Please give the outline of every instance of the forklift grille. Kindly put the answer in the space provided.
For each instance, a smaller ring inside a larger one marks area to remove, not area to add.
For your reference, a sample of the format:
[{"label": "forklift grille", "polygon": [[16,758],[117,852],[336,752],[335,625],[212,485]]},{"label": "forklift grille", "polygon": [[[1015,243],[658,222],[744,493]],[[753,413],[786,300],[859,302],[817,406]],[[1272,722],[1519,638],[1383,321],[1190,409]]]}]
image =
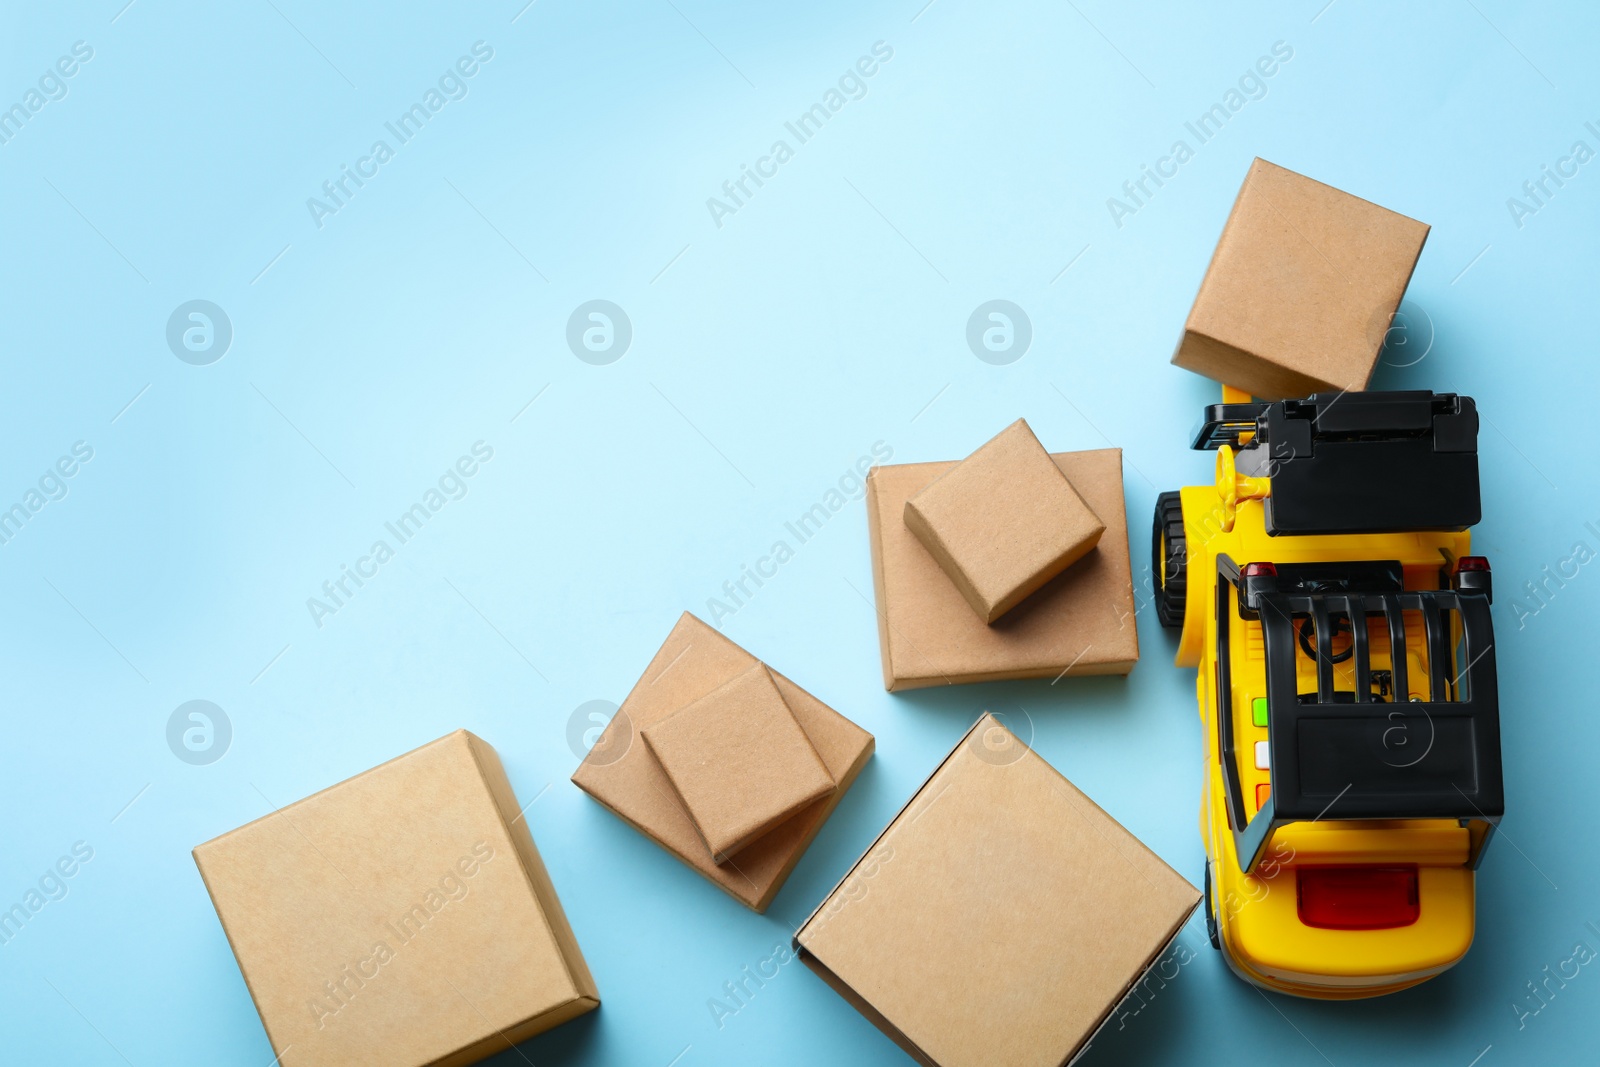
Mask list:
[{"label": "forklift grille", "polygon": [[[1218,699],[1220,754],[1241,869],[1254,869],[1275,827],[1298,821],[1450,818],[1473,830],[1469,865],[1475,867],[1504,809],[1495,657],[1488,597],[1482,593],[1452,590],[1311,592],[1281,589],[1275,576],[1240,579],[1238,567],[1224,555],[1218,559]],[[1239,615],[1260,620],[1264,648],[1272,794],[1253,819],[1247,820],[1237,767],[1231,704],[1228,587],[1239,589]],[[1421,619],[1427,666],[1424,679],[1409,676],[1406,618]],[[1300,655],[1315,659],[1316,691],[1299,692],[1297,659]],[[1385,638],[1391,666],[1388,672],[1372,669],[1373,637]],[[1336,689],[1336,665],[1353,659],[1353,689]],[[1347,633],[1348,645],[1336,653],[1335,642]]]}]

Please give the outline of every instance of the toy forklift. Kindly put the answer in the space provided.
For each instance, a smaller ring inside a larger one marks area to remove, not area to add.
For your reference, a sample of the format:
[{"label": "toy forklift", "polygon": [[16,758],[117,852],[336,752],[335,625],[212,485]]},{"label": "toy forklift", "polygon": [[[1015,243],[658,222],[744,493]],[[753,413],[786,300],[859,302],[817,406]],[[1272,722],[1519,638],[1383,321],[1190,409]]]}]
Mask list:
[{"label": "toy forklift", "polygon": [[1474,935],[1474,874],[1504,807],[1489,564],[1471,553],[1469,528],[1480,520],[1476,407],[1469,397],[1424,391],[1321,393],[1306,399],[1262,402],[1225,387],[1223,403],[1209,406],[1191,447],[1217,452],[1215,484],[1160,494],[1155,509],[1153,560],[1160,622],[1181,630],[1176,665],[1198,668],[1197,693],[1207,757],[1199,824],[1207,855],[1205,886],[1208,935],[1237,975],[1263,988],[1312,998],[1351,999],[1398,991],[1441,973],[1466,954]]}]

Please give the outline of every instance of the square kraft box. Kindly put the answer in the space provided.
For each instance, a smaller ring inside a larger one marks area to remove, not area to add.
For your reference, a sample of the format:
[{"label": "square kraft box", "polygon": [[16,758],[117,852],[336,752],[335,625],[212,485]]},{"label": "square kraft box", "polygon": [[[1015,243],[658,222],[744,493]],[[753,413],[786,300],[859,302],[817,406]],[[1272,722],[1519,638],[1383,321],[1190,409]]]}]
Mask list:
[{"label": "square kraft box", "polygon": [[1429,232],[1428,225],[1259,158],[1252,162],[1209,265],[1171,362],[1266,399],[1300,398],[1320,391],[1365,389]]},{"label": "square kraft box", "polygon": [[835,790],[752,842],[726,863],[717,866],[663,770],[637,732],[677,711],[760,663],[757,658],[693,615],[684,613],[571,780],[611,811],[754,912],[764,912],[874,750],[873,736],[779,673],[771,670],[773,681],[835,781]]},{"label": "square kraft box", "polygon": [[669,780],[716,863],[723,864],[774,827],[835,790],[833,778],[791,712],[766,666],[758,664],[677,712],[640,731]]},{"label": "square kraft box", "polygon": [[1019,419],[908,500],[903,513],[906,525],[936,560],[980,618],[991,623],[1096,547],[1105,527],[1054,462],[1023,419]]},{"label": "square kraft box", "polygon": [[470,1064],[598,1006],[598,994],[494,749],[467,731],[456,732],[194,848],[194,857],[267,1033],[283,1067],[368,1064],[395,1067]]},{"label": "square kraft box", "polygon": [[1177,936],[1200,900],[1199,892],[992,717],[984,715],[793,937],[800,959],[924,1067],[1060,1067],[1080,1055],[1097,1031]]},{"label": "square kraft box", "polygon": [[1127,674],[1139,660],[1120,448],[1052,454],[1052,458],[1105,527],[1097,548],[991,625],[978,618],[935,560],[902,521],[905,502],[956,463],[942,462],[873,467],[867,479],[868,517],[877,613],[885,687],[892,691],[945,684],[1072,675]]}]

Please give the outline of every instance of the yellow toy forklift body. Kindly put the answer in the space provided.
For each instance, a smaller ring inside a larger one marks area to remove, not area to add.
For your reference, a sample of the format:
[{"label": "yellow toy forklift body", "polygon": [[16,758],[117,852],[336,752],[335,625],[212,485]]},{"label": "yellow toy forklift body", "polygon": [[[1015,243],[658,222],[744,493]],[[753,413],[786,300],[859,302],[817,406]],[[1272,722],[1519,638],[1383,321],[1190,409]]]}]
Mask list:
[{"label": "yellow toy forklift body", "polygon": [[[1469,949],[1474,933],[1474,870],[1503,808],[1487,564],[1470,553],[1469,525],[1477,520],[1476,412],[1468,398],[1366,392],[1267,405],[1232,402],[1213,407],[1195,446],[1217,448],[1215,483],[1163,495],[1157,506],[1154,553],[1162,621],[1181,629],[1176,664],[1197,669],[1197,697],[1206,756],[1199,825],[1206,852],[1207,930],[1234,972],[1263,988],[1320,999],[1366,998],[1412,986],[1454,965]],[[1366,516],[1349,514],[1350,479],[1366,477],[1371,495],[1418,490],[1469,495],[1471,500],[1370,502]],[[1417,528],[1417,515],[1438,520],[1438,528]],[[1470,428],[1470,449],[1450,451]],[[1323,465],[1306,464],[1320,449]],[[1273,513],[1279,488],[1286,502]]]}]

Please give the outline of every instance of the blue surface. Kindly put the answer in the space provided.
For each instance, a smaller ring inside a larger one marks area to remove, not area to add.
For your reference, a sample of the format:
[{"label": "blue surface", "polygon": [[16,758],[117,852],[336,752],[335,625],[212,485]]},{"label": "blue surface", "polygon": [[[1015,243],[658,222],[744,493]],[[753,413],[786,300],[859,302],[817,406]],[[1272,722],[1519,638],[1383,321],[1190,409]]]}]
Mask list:
[{"label": "blue surface", "polygon": [[[352,10],[294,0],[215,5],[100,0],[86,5],[8,5],[0,51],[0,105],[46,90],[0,150],[0,320],[5,324],[0,506],[40,505],[0,549],[6,691],[0,803],[0,906],[21,900],[78,841],[93,852],[0,951],[0,1060],[11,1064],[267,1064],[273,1057],[191,859],[192,845],[460,726],[499,748],[605,999],[601,1011],[495,1058],[497,1064],[905,1063],[901,1053],[810,973],[792,964],[719,1027],[707,1002],[790,934],[987,702],[1029,708],[1039,751],[1176,867],[1198,881],[1199,744],[1192,675],[1169,666],[1174,642],[1141,610],[1142,661],[1129,679],[980,686],[888,696],[880,684],[863,505],[854,498],[722,624],[728,634],[877,734],[878,753],[764,917],[742,910],[570,785],[588,702],[622,699],[681,609],[701,612],[877,443],[900,461],[956,458],[1021,414],[1053,449],[1123,446],[1134,558],[1144,561],[1155,492],[1209,475],[1184,438],[1215,386],[1166,362],[1248,160],[1258,154],[1433,224],[1378,386],[1461,390],[1480,400],[1485,517],[1477,542],[1495,563],[1509,814],[1479,882],[1481,930],[1464,964],[1421,988],[1372,1003],[1316,1004],[1262,996],[1231,977],[1191,923],[1189,963],[1093,1052],[1092,1064],[1217,1062],[1238,1049],[1275,1064],[1564,1062],[1591,1059],[1600,973],[1571,959],[1600,953],[1592,629],[1600,588],[1600,480],[1570,421],[1596,385],[1593,310],[1600,163],[1562,163],[1578,140],[1600,151],[1596,8],[1512,3],[1191,5],[900,3],[750,6],[689,0],[606,7],[549,1]],[[976,359],[964,336],[972,309],[998,298],[1026,309],[1032,345],[1009,366]],[[626,309],[632,344],[607,366],[577,358],[565,339],[570,314],[595,298]],[[188,700],[214,701],[232,727],[223,759],[191,765],[168,747],[168,718]],[[494,453],[403,546],[384,531],[481,440]],[[188,300],[213,301],[232,324],[228,351],[194,352],[167,344],[168,318]],[[1205,145],[1185,130],[1278,43],[1293,50]],[[805,144],[785,130],[879,42],[892,52]],[[403,144],[385,129],[482,40],[493,57],[444,82],[437,112]],[[1194,156],[1119,220],[1106,203],[1181,138]],[[318,620],[306,602],[384,538],[395,555]],[[344,165],[373,175],[319,219],[306,204]],[[757,163],[775,174],[715,220],[706,200]],[[1522,185],[1559,165],[1576,175],[1533,202]],[[81,40],[93,53],[66,79],[44,77]],[[93,457],[45,476],[80,441]],[[782,138],[793,157],[759,163]],[[393,158],[361,163],[382,138]]]}]

